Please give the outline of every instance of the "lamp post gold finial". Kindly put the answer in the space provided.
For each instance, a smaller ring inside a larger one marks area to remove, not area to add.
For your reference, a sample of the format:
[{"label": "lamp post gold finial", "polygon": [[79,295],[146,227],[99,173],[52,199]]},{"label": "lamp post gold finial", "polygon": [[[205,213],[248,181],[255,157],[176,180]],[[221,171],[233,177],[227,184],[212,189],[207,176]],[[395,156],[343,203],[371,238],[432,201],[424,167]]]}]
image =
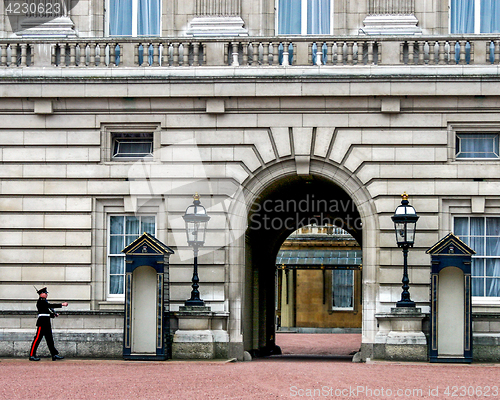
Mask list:
[{"label": "lamp post gold finial", "polygon": [[408,198],[408,194],[405,192],[401,195],[402,199],[402,200],[406,200],[407,202]]},{"label": "lamp post gold finial", "polygon": [[195,193],[193,197],[195,201],[199,201],[200,199],[200,195],[197,193]]}]

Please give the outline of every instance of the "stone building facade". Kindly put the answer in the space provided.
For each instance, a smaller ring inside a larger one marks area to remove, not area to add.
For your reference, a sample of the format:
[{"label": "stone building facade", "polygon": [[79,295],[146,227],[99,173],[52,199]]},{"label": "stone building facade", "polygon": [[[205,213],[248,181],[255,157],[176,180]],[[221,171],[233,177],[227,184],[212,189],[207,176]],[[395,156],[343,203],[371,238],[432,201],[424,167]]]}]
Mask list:
[{"label": "stone building facade", "polygon": [[[496,243],[500,239],[499,152],[500,110],[499,83],[500,37],[482,1],[471,1],[467,8],[452,0],[411,0],[378,2],[316,1],[327,13],[303,6],[286,13],[291,1],[185,0],[150,2],[149,25],[143,25],[135,0],[128,15],[117,0],[83,0],[67,3],[59,15],[20,15],[0,3],[0,146],[0,355],[25,356],[34,332],[35,286],[49,285],[50,299],[69,301],[68,310],[54,323],[61,353],[80,356],[121,356],[123,335],[123,248],[145,230],[176,251],[170,258],[170,310],[174,332],[178,311],[191,292],[192,250],[187,246],[182,216],[196,191],[211,217],[207,239],[199,260],[200,290],[214,321],[209,334],[220,356],[243,358],[244,351],[273,351],[275,257],[286,236],[313,218],[345,228],[359,242],[362,252],[362,357],[384,356],[385,336],[380,331],[376,316],[390,311],[401,293],[402,255],[395,242],[391,216],[405,190],[419,215],[416,243],[409,256],[410,294],[425,315],[429,313],[430,259],[425,250],[452,231],[475,248],[473,306],[475,359],[498,359],[500,352],[500,249]],[[473,15],[477,18],[459,23],[463,15]]]}]

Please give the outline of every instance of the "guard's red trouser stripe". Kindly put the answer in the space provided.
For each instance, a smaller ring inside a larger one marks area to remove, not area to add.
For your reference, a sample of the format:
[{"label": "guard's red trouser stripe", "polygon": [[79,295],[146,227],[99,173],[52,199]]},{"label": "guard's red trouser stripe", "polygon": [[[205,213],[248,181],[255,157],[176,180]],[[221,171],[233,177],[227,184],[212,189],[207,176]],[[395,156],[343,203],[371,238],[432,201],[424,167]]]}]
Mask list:
[{"label": "guard's red trouser stripe", "polygon": [[38,342],[41,340],[40,336],[42,327],[40,326],[39,325],[35,339],[33,342],[30,354],[30,357],[34,356],[34,351],[37,346]]}]

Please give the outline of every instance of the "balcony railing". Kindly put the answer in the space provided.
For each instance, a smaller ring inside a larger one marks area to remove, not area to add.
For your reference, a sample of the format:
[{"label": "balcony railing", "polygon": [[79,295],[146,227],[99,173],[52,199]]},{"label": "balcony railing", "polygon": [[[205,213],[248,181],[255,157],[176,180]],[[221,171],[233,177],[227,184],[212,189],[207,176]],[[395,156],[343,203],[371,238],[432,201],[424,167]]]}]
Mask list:
[{"label": "balcony railing", "polygon": [[98,68],[154,67],[161,68],[184,67],[221,66],[243,67],[282,66],[320,67],[325,66],[421,65],[496,65],[500,63],[500,37],[491,38],[454,36],[438,37],[422,37],[418,36],[398,37],[351,36],[347,37],[329,37],[325,38],[307,37],[266,38],[258,37],[218,38],[159,38],[149,39],[90,38],[55,40],[17,39],[0,39],[0,67],[14,68],[21,67],[55,67]]}]

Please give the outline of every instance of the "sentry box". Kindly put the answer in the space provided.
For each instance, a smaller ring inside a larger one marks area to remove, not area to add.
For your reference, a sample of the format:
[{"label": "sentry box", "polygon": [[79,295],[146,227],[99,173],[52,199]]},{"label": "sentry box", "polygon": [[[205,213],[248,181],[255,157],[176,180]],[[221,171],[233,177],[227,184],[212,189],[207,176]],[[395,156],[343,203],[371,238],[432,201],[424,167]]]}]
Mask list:
[{"label": "sentry box", "polygon": [[444,362],[467,363],[472,362],[472,320],[471,297],[471,257],[476,252],[456,236],[450,233],[426,251],[431,255],[431,301],[430,362]]},{"label": "sentry box", "polygon": [[174,251],[151,235],[145,233],[121,251],[125,254],[125,303],[124,322],[123,355],[124,359],[149,360],[167,360],[171,354],[170,343],[169,304],[169,258]]}]

